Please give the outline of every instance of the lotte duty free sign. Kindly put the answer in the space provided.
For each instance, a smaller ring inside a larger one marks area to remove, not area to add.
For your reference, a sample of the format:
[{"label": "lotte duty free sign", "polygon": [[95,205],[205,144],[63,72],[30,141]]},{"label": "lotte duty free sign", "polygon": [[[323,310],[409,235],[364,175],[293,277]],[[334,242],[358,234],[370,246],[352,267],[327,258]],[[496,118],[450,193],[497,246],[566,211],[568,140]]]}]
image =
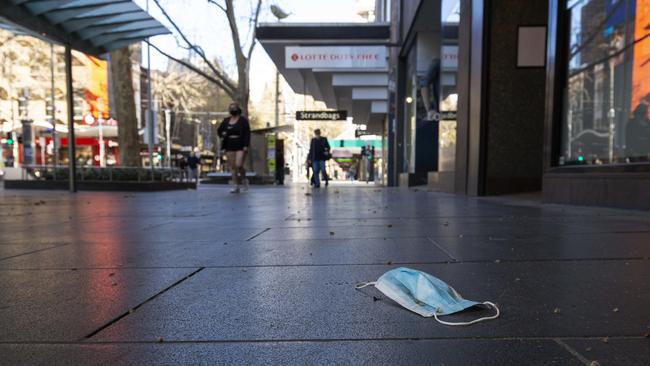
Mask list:
[{"label": "lotte duty free sign", "polygon": [[387,52],[385,46],[335,46],[327,47],[323,46],[313,47],[287,46],[285,49],[285,65],[287,69],[306,68],[340,68],[353,69],[357,68],[361,69],[366,68],[387,68]]}]

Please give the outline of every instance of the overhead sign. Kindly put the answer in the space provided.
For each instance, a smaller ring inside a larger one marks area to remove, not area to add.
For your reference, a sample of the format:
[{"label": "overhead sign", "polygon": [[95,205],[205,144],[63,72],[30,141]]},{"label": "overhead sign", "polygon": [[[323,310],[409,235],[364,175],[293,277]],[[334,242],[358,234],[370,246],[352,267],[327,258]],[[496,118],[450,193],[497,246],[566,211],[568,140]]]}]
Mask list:
[{"label": "overhead sign", "polygon": [[347,68],[345,69],[383,68],[387,67],[387,50],[385,46],[316,46],[312,47],[288,46],[285,49],[285,65],[287,69],[318,68]]},{"label": "overhead sign", "polygon": [[320,121],[343,120],[347,120],[347,111],[296,111],[296,120],[313,121]]},{"label": "overhead sign", "polygon": [[355,131],[355,137],[358,138],[362,136],[367,136],[372,135],[372,134],[365,130],[357,129]]},{"label": "overhead sign", "polygon": [[439,120],[442,121],[456,121],[457,119],[457,111],[443,111],[439,113]]},{"label": "overhead sign", "polygon": [[444,45],[446,46],[442,46],[442,55],[441,66],[443,70],[458,70],[458,46]]}]

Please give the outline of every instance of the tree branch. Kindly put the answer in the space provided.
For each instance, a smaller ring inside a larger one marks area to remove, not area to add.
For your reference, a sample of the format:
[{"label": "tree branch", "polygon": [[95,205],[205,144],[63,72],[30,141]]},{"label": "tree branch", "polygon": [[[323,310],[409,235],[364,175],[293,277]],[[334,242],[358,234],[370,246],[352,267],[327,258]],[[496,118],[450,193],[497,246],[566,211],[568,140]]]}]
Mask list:
[{"label": "tree branch", "polygon": [[208,4],[209,3],[213,4],[219,7],[223,12],[227,14],[227,11],[225,7],[216,1],[214,0],[208,0]]},{"label": "tree branch", "polygon": [[182,65],[203,77],[207,80],[215,84],[224,90],[227,94],[234,99],[237,93],[236,89],[231,88],[227,86],[220,80],[209,75],[202,70],[187,62],[174,57],[167,53],[148,41],[144,40],[144,42],[148,44],[158,52],[163,55],[172,60]]},{"label": "tree branch", "polygon": [[237,90],[237,85],[226,74],[216,68],[207,58],[203,50],[198,47],[191,42],[189,40],[180,29],[176,23],[172,19],[162,6],[158,0],[153,0],[154,2],[161,11],[167,20],[169,21],[176,31],[188,46],[198,54],[211,70],[223,84],[228,86],[230,90]]},{"label": "tree branch", "polygon": [[252,30],[251,45],[247,54],[247,60],[250,60],[253,50],[256,44],[256,29],[258,24],[260,11],[262,2],[262,0],[258,0],[258,1],[254,17],[254,20],[252,26],[253,32]]},{"label": "tree branch", "polygon": [[236,21],[234,5],[232,0],[226,0],[226,13],[231,31],[233,42],[234,49],[237,62],[238,68],[242,68],[241,67],[245,61],[243,51],[241,48],[241,42],[239,32]]}]

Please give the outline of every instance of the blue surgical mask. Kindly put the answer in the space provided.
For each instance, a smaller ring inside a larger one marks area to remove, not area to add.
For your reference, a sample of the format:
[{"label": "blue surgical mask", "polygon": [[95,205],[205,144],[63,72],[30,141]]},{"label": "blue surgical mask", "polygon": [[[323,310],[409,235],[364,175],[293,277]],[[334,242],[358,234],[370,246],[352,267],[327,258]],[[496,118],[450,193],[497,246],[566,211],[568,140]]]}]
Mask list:
[{"label": "blue surgical mask", "polygon": [[[356,286],[357,289],[373,285],[384,294],[402,306],[424,317],[433,317],[439,322],[446,325],[470,325],[483,321],[497,318],[500,314],[498,307],[490,302],[478,302],[464,299],[457,291],[443,281],[424,272],[408,268],[400,267],[387,272],[380,277],[376,282],[361,283]],[[466,322],[453,323],[440,320],[438,316],[450,315],[474,306],[492,308],[496,311],[495,315],[481,318]]]}]

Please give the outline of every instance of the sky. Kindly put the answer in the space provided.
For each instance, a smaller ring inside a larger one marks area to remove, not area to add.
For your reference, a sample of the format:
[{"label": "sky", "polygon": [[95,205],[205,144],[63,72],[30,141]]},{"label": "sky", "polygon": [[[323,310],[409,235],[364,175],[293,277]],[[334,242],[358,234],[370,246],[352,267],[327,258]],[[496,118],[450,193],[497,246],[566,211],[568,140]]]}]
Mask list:
[{"label": "sky", "polygon": [[[161,4],[187,37],[202,48],[210,59],[218,57],[231,75],[236,75],[236,69],[230,31],[225,15],[219,8],[205,0],[159,0]],[[260,23],[277,21],[270,11],[270,5],[276,5],[291,15],[282,21],[286,23],[299,22],[359,22],[364,20],[356,14],[357,4],[356,0],[264,0],[260,17]],[[273,63],[259,44],[255,48],[251,62],[251,100],[259,100],[266,83],[272,82],[275,72]],[[152,37],[152,43],[176,57],[186,57],[190,53],[180,46],[174,35]],[[241,38],[248,34],[248,18],[255,0],[235,0],[236,10]],[[151,60],[152,68],[164,70],[167,66],[167,58],[159,54],[155,49],[151,49]],[[152,0],[149,1],[150,14],[171,29],[170,25]],[[134,0],[145,10],[147,0]],[[143,59],[146,63],[146,51]]]}]

